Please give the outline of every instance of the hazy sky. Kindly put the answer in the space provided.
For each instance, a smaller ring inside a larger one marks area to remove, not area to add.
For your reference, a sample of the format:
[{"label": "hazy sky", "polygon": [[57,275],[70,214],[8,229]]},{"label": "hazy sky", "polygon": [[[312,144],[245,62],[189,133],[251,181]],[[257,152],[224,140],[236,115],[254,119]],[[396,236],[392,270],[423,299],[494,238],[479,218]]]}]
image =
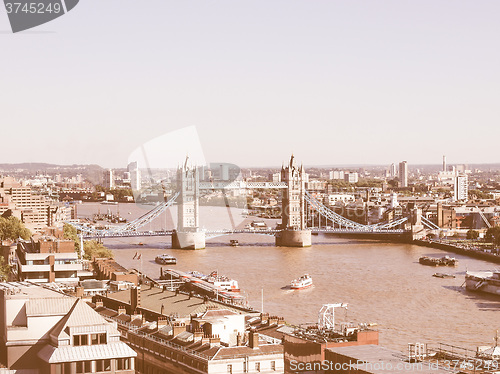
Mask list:
[{"label": "hazy sky", "polygon": [[207,162],[229,162],[244,166],[278,165],[292,153],[305,164],[384,164],[406,160],[410,163],[440,163],[444,153],[450,163],[500,162],[498,147],[500,131],[500,1],[421,0],[263,1],[81,0],[79,5],[63,17],[30,31],[12,35],[5,10],[0,9],[0,110],[1,132],[0,162],[96,163],[106,167],[124,167],[132,151],[151,139],[190,125],[196,127]]}]

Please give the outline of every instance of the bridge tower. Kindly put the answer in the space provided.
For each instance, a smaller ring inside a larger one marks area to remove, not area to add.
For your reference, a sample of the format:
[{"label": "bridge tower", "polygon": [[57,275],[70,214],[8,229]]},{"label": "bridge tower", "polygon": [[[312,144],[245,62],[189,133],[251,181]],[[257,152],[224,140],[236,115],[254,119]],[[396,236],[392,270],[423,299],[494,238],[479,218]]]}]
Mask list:
[{"label": "bridge tower", "polygon": [[292,154],[289,164],[281,168],[281,181],[287,183],[287,187],[284,191],[282,198],[282,221],[281,225],[282,231],[276,235],[276,246],[301,247],[311,246],[311,231],[306,228],[305,191],[306,174],[302,165],[299,167],[295,165],[294,157]]},{"label": "bridge tower", "polygon": [[178,213],[178,220],[177,229],[172,236],[172,247],[180,249],[201,249],[205,248],[205,233],[199,230],[199,179],[198,168],[190,164],[188,156],[183,165],[177,169],[177,189],[179,193],[177,209]]}]

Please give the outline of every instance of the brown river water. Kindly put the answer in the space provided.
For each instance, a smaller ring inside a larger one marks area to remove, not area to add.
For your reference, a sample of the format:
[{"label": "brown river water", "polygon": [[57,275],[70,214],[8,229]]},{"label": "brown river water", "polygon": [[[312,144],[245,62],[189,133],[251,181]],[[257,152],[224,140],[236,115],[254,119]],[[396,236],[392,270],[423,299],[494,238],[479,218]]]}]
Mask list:
[{"label": "brown river water", "polygon": [[[275,247],[273,236],[250,234],[239,234],[208,239],[206,249],[197,251],[170,249],[171,237],[105,239],[104,244],[114,251],[116,260],[125,267],[138,269],[155,278],[159,277],[160,266],[153,261],[158,254],[167,253],[177,257],[177,264],[170,267],[185,271],[196,270],[206,274],[214,270],[236,280],[252,307],[261,311],[263,293],[263,310],[272,315],[283,316],[290,324],[313,323],[318,320],[318,311],[324,303],[348,303],[347,312],[337,310],[336,317],[337,322],[347,321],[376,323],[380,334],[380,345],[406,352],[408,343],[427,343],[434,345],[440,342],[473,349],[477,346],[492,345],[496,329],[500,329],[500,297],[468,292],[462,286],[466,270],[490,270],[495,268],[495,264],[454,254],[448,254],[459,259],[459,265],[454,268],[437,268],[420,265],[417,260],[424,255],[441,257],[449,253],[434,249],[408,244],[341,238],[321,234],[313,237],[313,246],[308,248],[293,248]],[[240,211],[217,207],[201,207],[201,226],[212,229],[227,228],[245,223]],[[141,207],[134,204],[121,204],[117,206],[86,203],[78,206],[78,217],[88,217],[93,213],[111,211],[131,220],[153,208],[152,206]],[[175,206],[141,230],[155,230],[166,227],[173,228],[176,215]],[[308,272],[313,278],[314,286],[308,289],[293,291],[288,288],[290,281]],[[443,279],[432,277],[435,272],[455,273],[456,278]],[[229,239],[238,239],[240,246],[235,248],[229,245]],[[141,260],[133,260],[135,252],[142,253]]]}]

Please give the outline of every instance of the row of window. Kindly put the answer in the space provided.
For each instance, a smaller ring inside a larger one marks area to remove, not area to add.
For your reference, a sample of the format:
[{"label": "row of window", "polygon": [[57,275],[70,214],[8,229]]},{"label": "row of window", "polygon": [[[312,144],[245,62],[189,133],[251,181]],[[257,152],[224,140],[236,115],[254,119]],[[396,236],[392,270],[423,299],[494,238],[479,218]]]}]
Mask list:
[{"label": "row of window", "polygon": [[[82,361],[76,362],[76,373],[79,374],[89,373],[108,372],[112,372],[112,361],[114,361],[114,371],[127,370],[131,370],[131,358],[121,358],[112,360],[110,359],[99,360],[89,361]],[[64,363],[55,365],[55,374],[72,374],[71,367],[72,363],[68,362],[69,363]]]},{"label": "row of window", "polygon": [[[260,372],[261,370],[261,363],[259,362],[255,362],[254,365],[254,369],[256,372]],[[249,372],[249,363],[245,362],[243,362],[243,372],[245,373]],[[233,374],[233,364],[228,364],[227,367],[227,373]],[[275,361],[271,361],[270,364],[270,366],[271,370],[275,371],[276,369],[276,365]]]},{"label": "row of window", "polygon": [[97,334],[93,334],[87,335],[89,334],[75,335],[73,337],[73,346],[95,345],[103,344],[107,344],[107,338],[106,333],[95,333]]}]

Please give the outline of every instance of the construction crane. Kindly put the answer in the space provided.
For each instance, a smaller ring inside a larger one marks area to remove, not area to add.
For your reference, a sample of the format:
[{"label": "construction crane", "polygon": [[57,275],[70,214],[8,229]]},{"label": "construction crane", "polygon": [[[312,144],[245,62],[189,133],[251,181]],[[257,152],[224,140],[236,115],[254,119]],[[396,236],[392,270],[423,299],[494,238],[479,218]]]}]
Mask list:
[{"label": "construction crane", "polygon": [[335,325],[335,308],[343,308],[347,310],[347,303],[337,303],[335,304],[324,304],[319,312],[318,321],[318,329],[322,332],[330,331],[334,331]]}]

